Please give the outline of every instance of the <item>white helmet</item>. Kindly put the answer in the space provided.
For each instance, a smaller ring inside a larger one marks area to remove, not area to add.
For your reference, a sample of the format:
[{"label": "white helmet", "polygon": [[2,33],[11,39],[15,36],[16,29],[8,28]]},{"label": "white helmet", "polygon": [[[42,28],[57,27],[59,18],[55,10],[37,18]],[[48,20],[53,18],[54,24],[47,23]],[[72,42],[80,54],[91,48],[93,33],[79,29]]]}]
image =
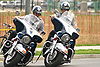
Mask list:
[{"label": "white helmet", "polygon": [[60,5],[60,9],[63,10],[69,10],[70,8],[70,4],[67,2],[62,2]]},{"label": "white helmet", "polygon": [[42,8],[39,6],[34,6],[32,10],[33,13],[41,14],[42,12]]}]

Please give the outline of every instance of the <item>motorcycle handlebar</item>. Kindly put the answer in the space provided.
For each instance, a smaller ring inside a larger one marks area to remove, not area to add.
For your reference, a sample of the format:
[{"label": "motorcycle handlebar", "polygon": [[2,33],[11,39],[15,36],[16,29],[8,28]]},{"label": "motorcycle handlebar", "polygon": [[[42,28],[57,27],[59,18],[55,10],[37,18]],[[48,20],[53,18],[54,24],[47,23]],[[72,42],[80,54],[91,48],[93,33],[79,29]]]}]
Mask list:
[{"label": "motorcycle handlebar", "polygon": [[6,27],[11,29],[15,27],[12,27],[11,25],[4,23],[3,26],[7,26]]},{"label": "motorcycle handlebar", "polygon": [[0,36],[0,38],[8,38],[5,36]]}]

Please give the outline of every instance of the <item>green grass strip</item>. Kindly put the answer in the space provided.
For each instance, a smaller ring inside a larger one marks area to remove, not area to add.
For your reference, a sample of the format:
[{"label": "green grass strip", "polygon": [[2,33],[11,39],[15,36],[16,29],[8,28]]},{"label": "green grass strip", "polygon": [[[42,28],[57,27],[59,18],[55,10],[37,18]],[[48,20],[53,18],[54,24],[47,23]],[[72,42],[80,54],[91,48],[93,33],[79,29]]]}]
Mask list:
[{"label": "green grass strip", "polygon": [[[100,49],[81,49],[79,50],[75,50],[75,54],[100,54]],[[40,55],[41,51],[36,51],[35,57],[36,56]]]},{"label": "green grass strip", "polygon": [[77,50],[76,49],[75,54],[100,54],[100,49],[79,49],[81,50]]},{"label": "green grass strip", "polygon": [[100,46],[100,44],[78,44],[75,46]]},{"label": "green grass strip", "polygon": [[[76,46],[100,46],[100,44],[76,44]],[[38,48],[42,48],[43,44],[40,44],[36,47]]]}]

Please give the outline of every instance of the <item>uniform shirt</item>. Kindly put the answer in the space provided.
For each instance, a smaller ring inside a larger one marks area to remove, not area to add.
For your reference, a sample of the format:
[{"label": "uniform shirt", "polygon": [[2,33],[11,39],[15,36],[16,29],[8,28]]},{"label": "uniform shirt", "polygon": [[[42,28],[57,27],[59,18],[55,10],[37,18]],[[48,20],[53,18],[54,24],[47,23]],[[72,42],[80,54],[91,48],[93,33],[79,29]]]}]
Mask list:
[{"label": "uniform shirt", "polygon": [[63,18],[64,22],[65,21],[74,27],[74,28],[77,27],[77,24],[75,20],[75,15],[70,11],[64,11],[66,12],[62,13],[60,17]]},{"label": "uniform shirt", "polygon": [[30,23],[37,31],[41,33],[42,32],[44,31],[44,23],[42,19],[43,18],[40,18],[32,14],[28,14],[30,15],[26,15],[24,18],[25,21]]}]

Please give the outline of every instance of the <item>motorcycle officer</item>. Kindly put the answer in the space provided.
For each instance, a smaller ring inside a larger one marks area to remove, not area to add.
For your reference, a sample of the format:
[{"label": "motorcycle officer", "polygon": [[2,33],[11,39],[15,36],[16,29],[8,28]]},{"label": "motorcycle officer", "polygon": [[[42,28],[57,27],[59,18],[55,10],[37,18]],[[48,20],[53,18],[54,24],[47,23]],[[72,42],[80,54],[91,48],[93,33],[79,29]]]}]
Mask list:
[{"label": "motorcycle officer", "polygon": [[[29,15],[19,17],[19,16],[17,17],[24,20],[32,25],[39,33],[44,35],[45,34],[44,29],[44,20],[43,22],[42,18],[40,18],[42,12],[42,8],[39,6],[34,6],[32,10],[32,14],[27,14]],[[16,22],[16,19],[13,20]]]},{"label": "motorcycle officer", "polygon": [[43,22],[42,18],[40,18],[42,12],[42,8],[39,6],[34,6],[32,10],[32,12],[33,14],[26,15],[24,18],[25,21],[30,23],[39,33],[44,35],[45,34],[44,29],[44,20]]},{"label": "motorcycle officer", "polygon": [[[18,17],[20,16],[15,17],[13,21],[14,22],[20,22],[15,18],[19,18],[24,20],[32,25],[40,34],[45,35],[44,28],[44,20],[43,22],[42,18],[40,18],[42,12],[42,8],[39,6],[34,6],[32,10],[32,13],[34,14],[30,14],[25,16]],[[13,38],[17,35],[15,34],[19,32],[21,27],[20,28],[16,28],[18,29],[17,32],[15,31],[12,32],[10,37],[8,38],[11,39]]]},{"label": "motorcycle officer", "polygon": [[[77,30],[78,30],[76,21],[75,20],[75,16],[70,10],[70,4],[67,2],[62,2],[60,5],[61,13],[57,13],[56,16],[56,17],[60,17],[64,18],[65,21],[71,25]],[[60,24],[54,23],[53,24],[55,25],[54,30],[51,31],[48,37],[46,45],[47,47],[50,46],[50,41],[51,43],[50,39],[51,41],[51,37],[53,37],[55,33],[56,32],[61,30],[61,28]],[[74,39],[70,41],[71,46],[69,47],[75,52],[74,48],[76,41],[75,39]],[[67,60],[70,62],[71,62],[72,51],[69,50],[68,54],[69,52]],[[51,21],[54,22],[53,19],[55,16],[56,15],[51,15]],[[55,29],[55,27],[56,27],[56,28]],[[45,51],[45,50],[44,49],[44,51]]]},{"label": "motorcycle officer", "polygon": [[[62,13],[61,12],[61,17],[64,17],[67,23],[68,23],[73,26],[76,30],[78,30],[76,21],[75,20],[75,14],[70,11],[70,4],[68,2],[64,2],[60,4],[60,8]],[[75,52],[74,48],[76,41],[76,39],[74,39],[70,41],[70,45],[71,43],[70,48]],[[71,59],[70,61],[71,55],[71,51],[69,51],[68,59],[70,63]]]}]

